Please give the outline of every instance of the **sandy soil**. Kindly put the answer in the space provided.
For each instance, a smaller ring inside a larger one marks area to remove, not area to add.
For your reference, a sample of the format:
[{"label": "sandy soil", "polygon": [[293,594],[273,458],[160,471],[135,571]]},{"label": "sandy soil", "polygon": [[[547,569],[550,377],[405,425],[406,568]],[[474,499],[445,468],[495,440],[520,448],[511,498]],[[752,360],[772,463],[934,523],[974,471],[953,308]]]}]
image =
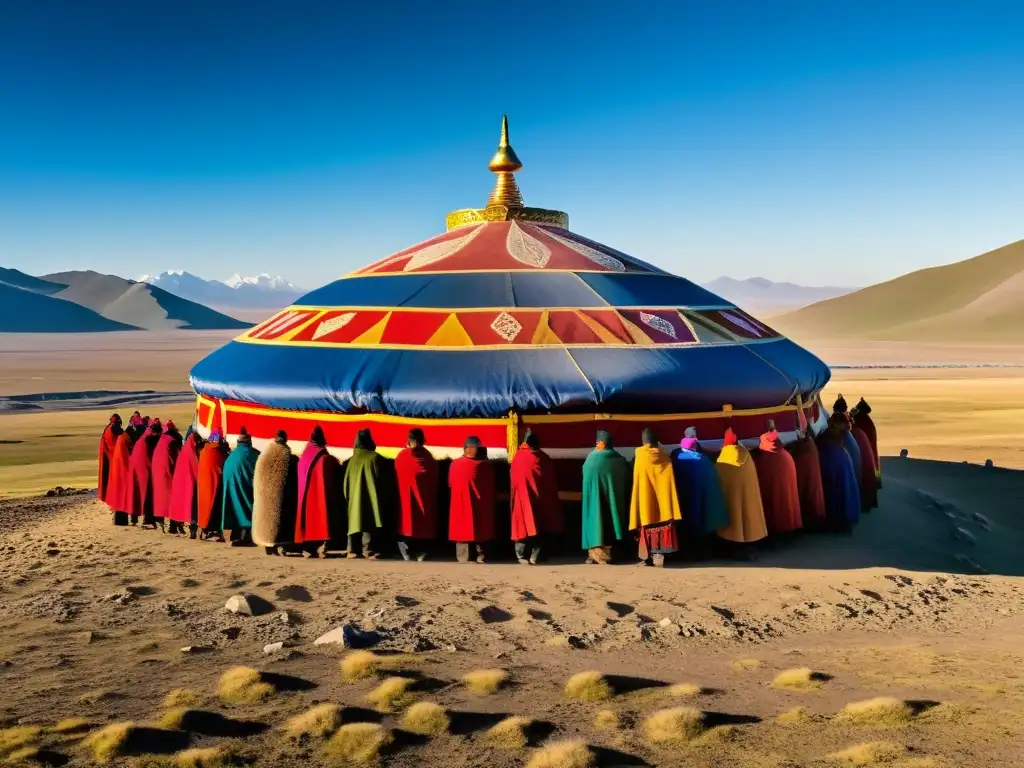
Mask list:
[{"label": "sandy soil", "polygon": [[[906,760],[886,766],[1009,766],[1024,747],[1024,648],[1024,582],[1022,576],[1024,473],[912,460],[887,460],[882,508],[865,519],[852,536],[808,536],[763,553],[755,563],[710,562],[662,570],[580,565],[577,553],[546,566],[305,560],[111,526],[106,511],[90,497],[0,501],[0,678],[5,692],[0,713],[8,726],[82,716],[95,725],[124,720],[150,724],[160,718],[162,698],[173,688],[192,688],[206,698],[201,708],[254,724],[247,739],[233,738],[243,726],[197,726],[184,737],[193,745],[233,744],[259,766],[324,764],[316,739],[296,746],[282,739],[280,723],[316,703],[335,702],[352,708],[348,716],[397,726],[396,717],[366,710],[371,682],[343,684],[337,667],[342,648],[312,645],[318,636],[346,622],[381,632],[380,650],[408,654],[402,666],[418,676],[422,696],[453,712],[453,733],[431,741],[401,738],[387,765],[522,766],[531,753],[488,747],[483,731],[507,713],[538,720],[535,742],[583,738],[605,765],[784,766],[823,765],[823,756],[850,745],[882,740],[907,748]],[[649,743],[641,722],[659,708],[682,705],[702,709],[712,724],[732,724],[703,745],[664,747]],[[251,665],[281,688],[264,704],[223,706],[214,695],[218,675],[234,664]],[[883,695],[913,702],[918,715],[901,727],[853,726],[832,717],[847,703]],[[561,691],[568,676],[590,668],[616,677],[617,694],[605,704],[568,701]],[[464,673],[483,666],[507,669],[515,684],[493,696],[470,695],[458,681]],[[831,677],[813,692],[783,691],[770,686],[778,671],[803,666]],[[223,609],[227,598],[245,590],[269,602],[265,616],[241,617]],[[42,741],[77,765],[90,764],[80,744],[55,735]],[[625,726],[609,733],[590,725],[602,708],[619,712]],[[774,718],[797,705],[819,716],[801,725],[782,725]],[[664,686],[684,681],[706,688],[702,695],[677,699]],[[161,751],[184,746],[155,739],[144,748]],[[285,650],[266,655],[263,645],[281,641]]]}]

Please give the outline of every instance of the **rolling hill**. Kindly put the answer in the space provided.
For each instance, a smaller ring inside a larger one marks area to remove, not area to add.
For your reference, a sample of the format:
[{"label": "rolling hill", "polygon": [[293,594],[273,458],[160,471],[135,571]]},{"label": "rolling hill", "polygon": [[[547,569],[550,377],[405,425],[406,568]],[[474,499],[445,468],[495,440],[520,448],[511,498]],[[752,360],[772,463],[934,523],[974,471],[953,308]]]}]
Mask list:
[{"label": "rolling hill", "polygon": [[[20,287],[21,282],[29,286],[37,279],[14,270],[4,269],[0,271],[0,333],[97,332],[135,330],[133,326],[111,320],[90,309],[54,296]],[[62,290],[60,285],[43,286],[44,292],[51,289]]]},{"label": "rolling hill", "polygon": [[987,343],[1024,343],[1024,239],[961,262],[917,271],[895,279],[772,318],[770,323],[778,330],[797,339],[861,338],[874,340]]},{"label": "rolling hill", "polygon": [[42,276],[44,280],[65,286],[55,296],[90,309],[108,319],[146,330],[190,329],[194,330],[243,329],[251,325],[204,306],[177,296],[156,286],[90,271],[70,271]]}]

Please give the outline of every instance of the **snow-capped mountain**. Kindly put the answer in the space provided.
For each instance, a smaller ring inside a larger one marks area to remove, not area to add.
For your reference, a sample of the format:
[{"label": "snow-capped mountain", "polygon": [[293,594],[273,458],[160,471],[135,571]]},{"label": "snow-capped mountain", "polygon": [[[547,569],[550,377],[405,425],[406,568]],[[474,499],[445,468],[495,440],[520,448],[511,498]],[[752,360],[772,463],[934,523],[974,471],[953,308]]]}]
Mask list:
[{"label": "snow-capped mountain", "polygon": [[237,289],[249,286],[262,290],[289,291],[300,293],[303,290],[281,276],[272,276],[267,273],[262,273],[256,276],[244,277],[237,273],[223,282],[230,288]]},{"label": "snow-capped mountain", "polygon": [[276,309],[289,305],[306,291],[282,277],[271,276],[265,273],[254,277],[247,277],[237,274],[224,281],[205,279],[182,270],[169,270],[156,275],[144,275],[139,280],[159,287],[182,298],[212,306],[237,309]]}]

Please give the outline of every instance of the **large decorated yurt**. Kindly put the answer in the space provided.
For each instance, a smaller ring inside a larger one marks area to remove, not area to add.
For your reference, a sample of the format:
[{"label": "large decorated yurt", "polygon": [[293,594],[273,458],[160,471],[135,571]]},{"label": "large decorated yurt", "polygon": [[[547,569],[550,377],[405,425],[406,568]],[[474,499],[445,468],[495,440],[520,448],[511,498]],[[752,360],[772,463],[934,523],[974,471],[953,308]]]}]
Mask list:
[{"label": "large decorated yurt", "polygon": [[821,360],[740,309],[690,281],[570,231],[567,213],[525,206],[514,175],[522,166],[510,144],[505,120],[498,149],[488,167],[498,178],[485,208],[450,212],[444,233],[371,264],[310,293],[201,360],[190,374],[197,400],[197,427],[204,436],[216,426],[233,442],[244,425],[257,446],[283,428],[300,450],[315,424],[322,427],[333,452],[345,459],[358,429],[370,427],[381,454],[392,455],[405,445],[409,428],[420,427],[437,457],[460,455],[467,436],[479,436],[492,459],[507,458],[530,427],[553,458],[580,460],[592,449],[597,428],[610,431],[618,449],[631,456],[645,426],[654,426],[664,444],[676,442],[690,425],[712,446],[730,425],[741,439],[757,438],[770,418],[787,442],[803,422],[819,430],[825,418],[817,396],[831,375]]}]

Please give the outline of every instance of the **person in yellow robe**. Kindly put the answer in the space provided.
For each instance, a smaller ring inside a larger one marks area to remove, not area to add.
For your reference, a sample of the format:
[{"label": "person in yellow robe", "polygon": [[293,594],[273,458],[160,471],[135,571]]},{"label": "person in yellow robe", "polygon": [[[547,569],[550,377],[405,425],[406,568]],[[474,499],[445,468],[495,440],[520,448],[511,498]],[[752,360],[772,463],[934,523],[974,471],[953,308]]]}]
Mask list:
[{"label": "person in yellow robe", "polygon": [[718,531],[718,536],[726,541],[741,544],[756,542],[767,537],[767,529],[756,467],[748,450],[739,443],[736,435],[730,427],[725,434],[722,449],[716,464],[730,522]]},{"label": "person in yellow robe", "polygon": [[636,450],[634,464],[634,475],[630,508],[630,531],[638,531],[640,565],[645,566],[653,562],[654,567],[663,567],[665,555],[680,550],[675,522],[682,519],[676,486],[674,470],[670,456],[661,449],[658,438],[651,429],[644,429],[643,434],[643,446]]}]

